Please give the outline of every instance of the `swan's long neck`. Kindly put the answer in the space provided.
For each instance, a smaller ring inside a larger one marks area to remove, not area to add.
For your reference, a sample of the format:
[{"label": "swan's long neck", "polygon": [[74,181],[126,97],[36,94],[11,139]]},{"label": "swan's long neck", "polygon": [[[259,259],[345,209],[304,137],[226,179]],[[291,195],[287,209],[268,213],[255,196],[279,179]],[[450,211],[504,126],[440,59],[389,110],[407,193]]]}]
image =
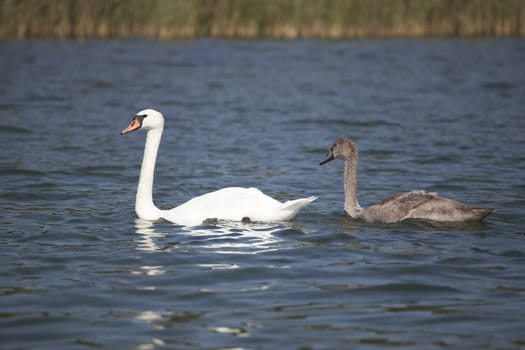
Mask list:
[{"label": "swan's long neck", "polygon": [[159,147],[162,135],[163,129],[152,129],[148,131],[145,144],[144,153],[140,174],[137,190],[136,199],[135,210],[138,217],[145,220],[158,220],[160,217],[160,210],[155,205],[153,201],[153,185],[155,166]]},{"label": "swan's long neck", "polygon": [[359,204],[357,198],[357,166],[358,158],[357,154],[353,158],[345,160],[344,173],[344,181],[345,203],[345,210],[350,216],[355,218],[360,216],[363,210]]}]

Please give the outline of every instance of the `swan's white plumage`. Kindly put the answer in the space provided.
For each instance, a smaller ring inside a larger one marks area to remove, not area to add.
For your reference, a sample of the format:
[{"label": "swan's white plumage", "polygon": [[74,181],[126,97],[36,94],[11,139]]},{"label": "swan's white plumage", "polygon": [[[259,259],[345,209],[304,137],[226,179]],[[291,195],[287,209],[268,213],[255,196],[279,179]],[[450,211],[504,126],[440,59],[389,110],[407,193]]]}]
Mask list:
[{"label": "swan's white plumage", "polygon": [[130,125],[121,132],[124,134],[142,128],[148,130],[137,192],[135,208],[137,216],[141,219],[154,221],[162,218],[171,222],[187,226],[199,225],[207,219],[216,219],[232,221],[240,221],[246,218],[258,222],[272,222],[290,220],[305,206],[314,201],[317,197],[302,198],[283,203],[265,194],[256,188],[229,187],[195,197],[180,205],[170,210],[161,210],[155,206],[152,196],[152,190],[155,164],[164,124],[164,118],[160,112],[151,109],[147,109],[137,113]]},{"label": "swan's white plumage", "polygon": [[169,221],[174,222],[188,226],[198,225],[208,218],[215,218],[223,220],[238,221],[248,218],[252,221],[262,222],[281,221],[289,220],[294,217],[301,208],[313,201],[317,197],[311,197],[283,203],[265,194],[256,188],[228,187],[193,198],[186,202],[170,210],[165,210],[161,211],[161,217]]}]

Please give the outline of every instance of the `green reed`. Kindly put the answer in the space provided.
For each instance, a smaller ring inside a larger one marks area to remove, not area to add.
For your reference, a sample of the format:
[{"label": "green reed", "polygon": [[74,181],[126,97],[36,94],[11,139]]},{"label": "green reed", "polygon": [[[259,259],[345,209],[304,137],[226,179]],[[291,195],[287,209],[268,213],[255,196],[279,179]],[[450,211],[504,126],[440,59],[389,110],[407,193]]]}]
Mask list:
[{"label": "green reed", "polygon": [[147,37],[168,39],[204,36],[208,37],[285,38],[312,37],[321,38],[417,36],[470,36],[503,35],[521,36],[525,34],[525,0],[0,0],[0,38],[19,38],[42,37],[74,38]]}]

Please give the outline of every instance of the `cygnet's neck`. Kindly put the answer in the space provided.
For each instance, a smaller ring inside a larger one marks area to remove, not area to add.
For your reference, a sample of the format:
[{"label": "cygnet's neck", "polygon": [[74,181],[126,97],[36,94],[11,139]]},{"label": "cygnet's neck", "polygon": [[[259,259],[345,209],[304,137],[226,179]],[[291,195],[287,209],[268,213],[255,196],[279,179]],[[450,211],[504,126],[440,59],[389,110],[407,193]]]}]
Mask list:
[{"label": "cygnet's neck", "polygon": [[344,206],[346,211],[351,217],[355,218],[360,217],[363,210],[359,204],[357,198],[357,169],[358,157],[356,153],[355,157],[349,159],[345,159],[344,166],[344,182],[345,202]]},{"label": "cygnet's neck", "polygon": [[155,166],[159,147],[162,135],[163,128],[156,129],[151,129],[147,132],[143,158],[138,185],[137,189],[135,210],[138,217],[145,220],[159,220],[161,211],[155,205],[153,201],[153,185]]}]

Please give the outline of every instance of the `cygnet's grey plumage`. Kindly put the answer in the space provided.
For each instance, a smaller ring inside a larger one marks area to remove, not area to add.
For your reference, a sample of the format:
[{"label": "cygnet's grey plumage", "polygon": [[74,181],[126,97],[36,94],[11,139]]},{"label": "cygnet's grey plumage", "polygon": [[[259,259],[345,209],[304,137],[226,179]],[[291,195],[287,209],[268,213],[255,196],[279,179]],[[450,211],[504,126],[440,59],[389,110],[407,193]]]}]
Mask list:
[{"label": "cygnet's grey plumage", "polygon": [[357,200],[357,175],[358,149],[356,143],[349,139],[338,139],[331,148],[326,159],[319,164],[322,165],[334,159],[343,159],[345,163],[344,177],[345,211],[353,218],[361,218],[368,222],[393,223],[408,219],[418,219],[445,222],[460,222],[481,220],[493,212],[494,208],[484,208],[472,207],[460,202],[440,196],[436,193],[421,191],[414,191],[393,195],[365,209],[360,206]]}]

